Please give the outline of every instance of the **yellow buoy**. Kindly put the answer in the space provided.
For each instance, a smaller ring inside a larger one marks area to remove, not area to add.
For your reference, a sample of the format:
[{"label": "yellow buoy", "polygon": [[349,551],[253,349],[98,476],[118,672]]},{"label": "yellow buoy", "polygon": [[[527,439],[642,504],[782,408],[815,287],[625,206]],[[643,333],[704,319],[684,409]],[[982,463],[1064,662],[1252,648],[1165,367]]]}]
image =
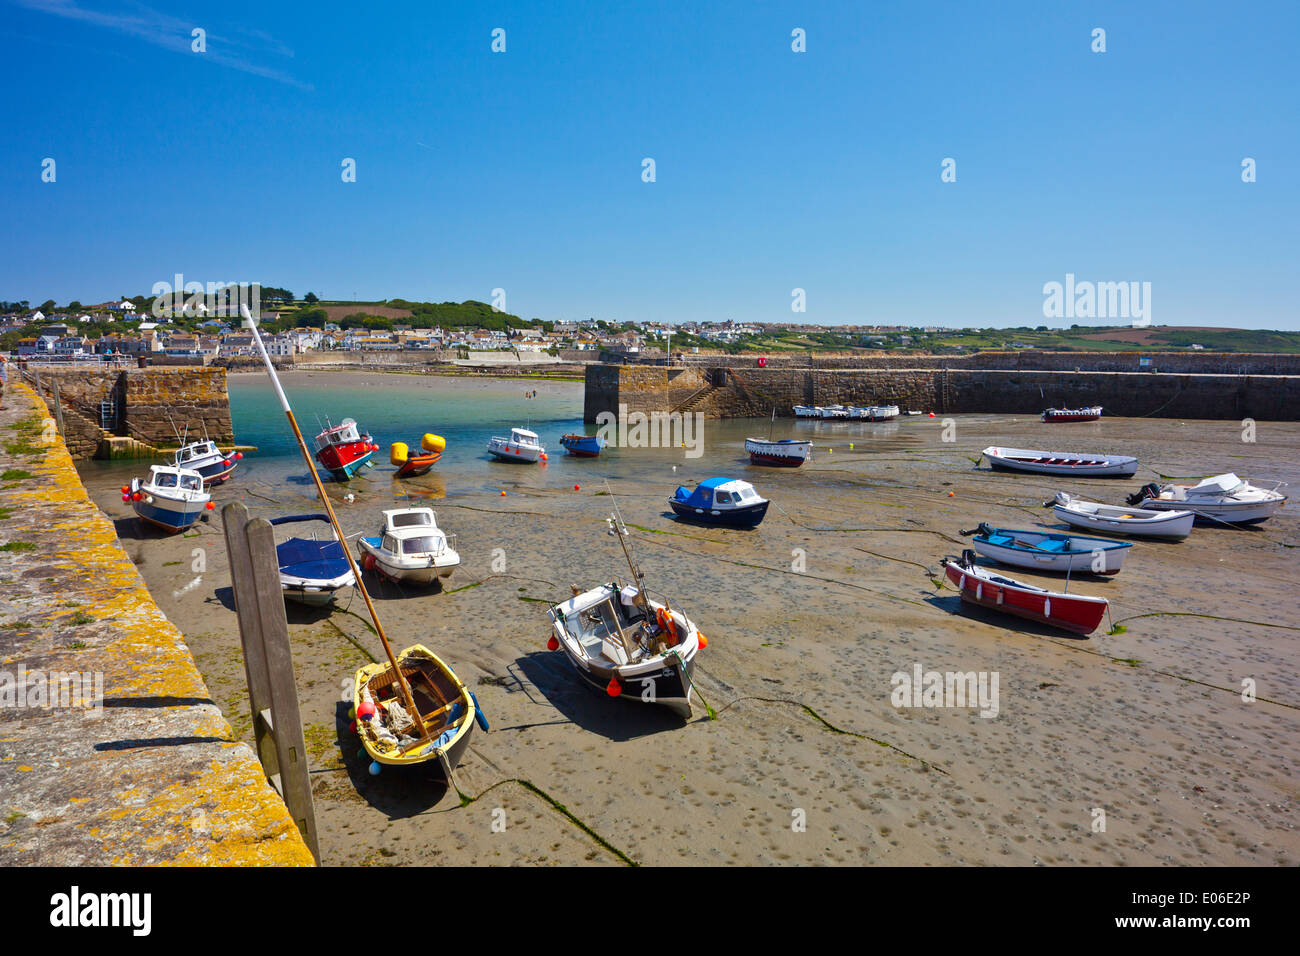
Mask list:
[{"label": "yellow buoy", "polygon": [[409,451],[408,447],[405,443],[399,442],[391,443],[390,450],[390,463],[395,466],[400,466],[406,463],[408,459]]},{"label": "yellow buoy", "polygon": [[424,450],[430,452],[441,452],[445,450],[446,444],[445,439],[440,436],[430,433],[426,433],[422,438],[421,445]]}]

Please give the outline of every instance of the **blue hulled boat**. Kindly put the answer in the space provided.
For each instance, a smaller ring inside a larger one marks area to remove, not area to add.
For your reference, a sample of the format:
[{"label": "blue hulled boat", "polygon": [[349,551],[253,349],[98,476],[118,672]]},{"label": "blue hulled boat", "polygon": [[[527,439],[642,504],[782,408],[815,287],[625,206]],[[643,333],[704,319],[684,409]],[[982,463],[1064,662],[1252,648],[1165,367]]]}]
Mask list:
[{"label": "blue hulled boat", "polygon": [[605,446],[605,439],[601,436],[589,436],[574,434],[561,436],[560,443],[567,451],[571,455],[579,457],[597,457]]},{"label": "blue hulled boat", "polygon": [[681,518],[704,524],[751,528],[757,526],[765,516],[770,501],[761,497],[749,483],[719,476],[700,483],[693,492],[680,485],[669,502],[671,509]]}]

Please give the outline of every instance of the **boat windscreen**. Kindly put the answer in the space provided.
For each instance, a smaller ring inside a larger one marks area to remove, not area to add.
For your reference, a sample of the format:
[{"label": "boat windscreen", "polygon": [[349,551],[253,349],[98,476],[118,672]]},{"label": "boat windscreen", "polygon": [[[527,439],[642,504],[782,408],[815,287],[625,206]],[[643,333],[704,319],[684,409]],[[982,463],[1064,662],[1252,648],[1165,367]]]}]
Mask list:
[{"label": "boat windscreen", "polygon": [[407,554],[430,553],[442,550],[445,540],[442,535],[426,535],[404,539],[402,543],[402,553]]},{"label": "boat windscreen", "polygon": [[432,518],[428,513],[422,512],[411,512],[413,513],[399,514],[392,515],[392,527],[399,528],[417,526],[428,526],[433,524]]}]

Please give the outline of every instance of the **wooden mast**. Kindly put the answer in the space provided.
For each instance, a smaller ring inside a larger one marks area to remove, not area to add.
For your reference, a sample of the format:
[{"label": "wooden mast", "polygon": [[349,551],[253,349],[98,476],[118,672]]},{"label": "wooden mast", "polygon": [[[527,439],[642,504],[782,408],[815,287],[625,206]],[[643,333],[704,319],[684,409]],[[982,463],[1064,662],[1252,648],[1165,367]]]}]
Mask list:
[{"label": "wooden mast", "polygon": [[361,570],[355,562],[312,458],[261,338],[257,321],[253,319],[246,305],[241,305],[241,313],[251,329],[255,342],[269,374],[278,399],[288,419],[332,527],[355,578],[355,586],[362,596],[400,688],[405,705],[422,741],[427,733],[408,684],[400,668],[363,580]]}]

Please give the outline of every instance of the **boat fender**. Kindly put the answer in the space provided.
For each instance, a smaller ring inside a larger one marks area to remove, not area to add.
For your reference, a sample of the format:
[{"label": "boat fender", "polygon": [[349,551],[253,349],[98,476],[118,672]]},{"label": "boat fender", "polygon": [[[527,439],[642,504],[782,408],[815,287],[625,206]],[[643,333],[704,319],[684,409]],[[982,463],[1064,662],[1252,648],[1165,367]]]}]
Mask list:
[{"label": "boat fender", "polygon": [[1051,617],[1051,602],[1050,598],[1045,598],[1043,613],[1045,617]]},{"label": "boat fender", "polygon": [[390,463],[395,466],[402,466],[408,461],[409,455],[409,450],[407,444],[400,442],[395,442],[390,445]]},{"label": "boat fender", "polygon": [[471,691],[470,695],[475,707],[475,719],[484,732],[490,732],[489,724],[477,699],[475,694]]},{"label": "boat fender", "polygon": [[656,610],[656,620],[659,627],[666,635],[665,642],[668,646],[675,646],[678,642],[678,635],[676,626],[671,616],[664,608],[661,607]]},{"label": "boat fender", "polygon": [[376,566],[376,558],[371,554],[368,553],[363,557],[362,564],[363,569],[369,571],[374,571]]}]

